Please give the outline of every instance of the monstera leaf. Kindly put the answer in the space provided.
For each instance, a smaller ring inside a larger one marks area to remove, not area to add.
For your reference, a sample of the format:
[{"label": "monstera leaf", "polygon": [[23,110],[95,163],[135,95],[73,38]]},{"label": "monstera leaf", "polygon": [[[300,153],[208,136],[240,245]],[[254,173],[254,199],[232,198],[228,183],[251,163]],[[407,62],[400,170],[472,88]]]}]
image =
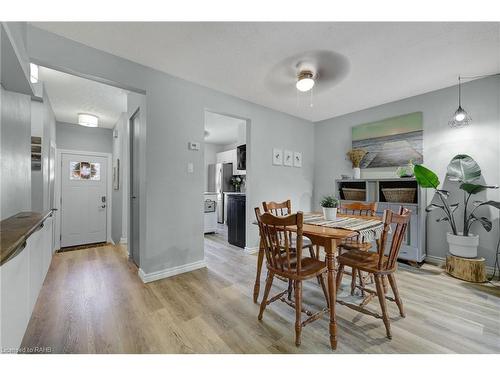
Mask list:
[{"label": "monstera leaf", "polygon": [[414,174],[418,184],[424,188],[432,188],[437,189],[440,183],[438,176],[434,172],[427,168],[421,165],[414,165]]},{"label": "monstera leaf", "polygon": [[478,164],[470,156],[463,154],[459,154],[454,157],[449,164],[447,168],[447,172],[448,176],[451,181],[458,181],[464,183],[469,183],[477,179],[481,176],[481,170]]},{"label": "monstera leaf", "polygon": [[480,192],[484,191],[488,189],[498,189],[498,186],[490,186],[477,184],[467,183],[463,183],[460,185],[460,189],[465,191],[470,194],[476,194]]}]

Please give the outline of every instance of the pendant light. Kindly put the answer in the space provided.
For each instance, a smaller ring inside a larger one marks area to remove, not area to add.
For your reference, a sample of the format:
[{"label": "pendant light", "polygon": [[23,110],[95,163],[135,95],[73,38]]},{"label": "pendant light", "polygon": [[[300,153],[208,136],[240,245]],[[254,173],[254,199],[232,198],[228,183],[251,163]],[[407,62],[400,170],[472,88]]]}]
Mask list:
[{"label": "pendant light", "polygon": [[458,104],[459,104],[458,108],[453,115],[449,122],[449,126],[453,128],[458,128],[467,126],[471,125],[472,121],[471,117],[470,116],[461,106],[461,78],[459,75],[458,79],[459,83],[458,84]]}]

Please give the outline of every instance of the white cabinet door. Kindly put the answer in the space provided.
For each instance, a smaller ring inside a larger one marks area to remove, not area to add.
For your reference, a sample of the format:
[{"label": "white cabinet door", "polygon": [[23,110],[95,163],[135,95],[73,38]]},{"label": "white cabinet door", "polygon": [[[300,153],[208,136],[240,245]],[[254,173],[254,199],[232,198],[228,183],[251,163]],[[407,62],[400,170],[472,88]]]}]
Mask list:
[{"label": "white cabinet door", "polygon": [[28,254],[29,262],[29,311],[30,315],[33,308],[38,297],[43,280],[45,276],[44,267],[44,260],[45,224],[44,227],[40,228],[29,237],[27,241],[27,245],[24,251]]},{"label": "white cabinet door", "polygon": [[29,272],[29,264],[30,244],[27,243],[26,248],[20,252],[17,256],[10,260],[0,267],[1,311],[1,347],[5,350],[17,350],[20,345],[26,329],[31,313],[29,306],[29,285],[30,281]]}]

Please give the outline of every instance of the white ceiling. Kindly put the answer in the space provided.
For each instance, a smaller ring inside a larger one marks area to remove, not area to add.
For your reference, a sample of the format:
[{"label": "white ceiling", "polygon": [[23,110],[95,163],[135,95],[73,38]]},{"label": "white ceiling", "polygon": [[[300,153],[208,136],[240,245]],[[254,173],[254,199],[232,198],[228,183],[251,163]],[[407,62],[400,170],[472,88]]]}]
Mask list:
[{"label": "white ceiling", "polygon": [[238,129],[241,124],[246,124],[246,121],[239,119],[210,112],[206,111],[205,114],[205,142],[222,145],[226,145],[236,143],[238,139]]},{"label": "white ceiling", "polygon": [[[500,23],[319,23],[239,23],[233,22],[167,23],[123,22],[57,23],[49,22],[34,25],[82,43],[200,84],[271,108],[313,121],[317,121],[457,84],[457,75],[478,75],[500,72]],[[294,85],[293,60],[310,51],[314,57],[322,53],[337,57],[324,60],[330,71],[338,70],[338,76],[327,85],[322,85],[321,77],[313,98],[313,107],[309,106],[309,96],[298,97]]]},{"label": "white ceiling", "polygon": [[127,111],[127,91],[114,87],[40,66],[39,71],[39,81],[43,82],[56,117],[56,121],[77,124],[77,117],[78,113],[88,113],[99,117],[99,127],[106,128],[113,128],[122,113]]}]

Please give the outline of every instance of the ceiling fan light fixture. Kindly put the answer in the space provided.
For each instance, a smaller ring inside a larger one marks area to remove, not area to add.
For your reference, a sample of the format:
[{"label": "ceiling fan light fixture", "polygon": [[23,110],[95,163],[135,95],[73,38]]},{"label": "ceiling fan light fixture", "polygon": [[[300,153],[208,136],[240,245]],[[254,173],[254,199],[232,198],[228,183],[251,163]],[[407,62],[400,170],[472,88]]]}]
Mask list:
[{"label": "ceiling fan light fixture", "polygon": [[314,76],[312,72],[308,70],[304,70],[299,73],[297,79],[296,86],[297,90],[298,90],[302,92],[306,92],[312,89],[315,84]]},{"label": "ceiling fan light fixture", "polygon": [[94,115],[81,113],[79,114],[78,115],[78,124],[82,126],[91,127],[98,127],[98,117]]}]

